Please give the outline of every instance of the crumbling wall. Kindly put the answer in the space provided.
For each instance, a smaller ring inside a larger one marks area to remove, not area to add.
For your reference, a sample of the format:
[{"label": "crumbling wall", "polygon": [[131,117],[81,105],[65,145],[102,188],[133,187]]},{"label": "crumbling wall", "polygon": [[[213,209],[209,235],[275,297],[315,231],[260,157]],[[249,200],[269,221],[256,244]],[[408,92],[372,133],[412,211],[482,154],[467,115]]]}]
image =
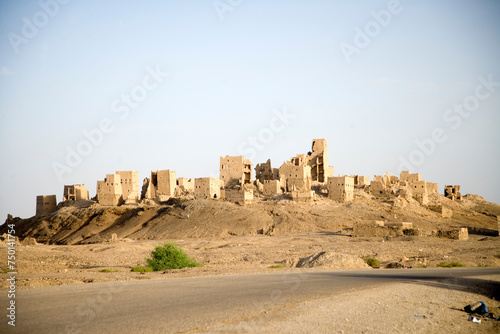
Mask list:
[{"label": "crumbling wall", "polygon": [[177,184],[176,173],[175,171],[167,170],[157,170],[157,178],[156,197],[164,197],[166,201],[171,197],[175,196],[175,188]]},{"label": "crumbling wall", "polygon": [[392,237],[401,236],[405,235],[405,230],[409,229],[413,229],[412,223],[402,223],[396,222],[388,223],[381,221],[374,221],[372,222],[359,222],[354,224],[353,229],[353,235],[356,237],[384,237],[388,236]]},{"label": "crumbling wall", "polygon": [[232,202],[243,203],[251,202],[253,199],[253,191],[244,189],[225,189],[225,197],[224,195],[225,200]]},{"label": "crumbling wall", "polygon": [[139,178],[139,171],[117,171],[116,174],[120,175],[120,181],[122,189],[122,197],[125,202],[129,203],[133,203],[138,202],[140,197]]},{"label": "crumbling wall", "polygon": [[70,200],[74,200],[74,201],[82,199],[85,200],[89,200],[89,192],[86,188],[85,184],[75,184],[73,185],[64,185],[63,197],[63,201]]},{"label": "crumbling wall", "polygon": [[311,167],[311,175],[312,181],[318,181],[316,182],[326,183],[329,177],[333,177],[333,167],[328,165],[328,158],[327,143],[326,139],[314,139],[312,143],[312,151],[308,153],[306,160],[308,165]]},{"label": "crumbling wall", "polygon": [[416,182],[411,182],[411,184],[410,186],[413,194],[427,194],[427,190],[426,181],[414,181]]},{"label": "crumbling wall", "polygon": [[461,200],[462,198],[462,196],[460,192],[460,186],[458,185],[445,185],[444,192],[444,196],[452,200]]},{"label": "crumbling wall", "polygon": [[141,194],[141,199],[149,199],[157,201],[165,201],[172,197],[176,196],[175,190],[177,185],[176,172],[169,170],[157,170],[155,171],[151,171],[151,177],[144,179]]},{"label": "crumbling wall", "polygon": [[414,194],[413,197],[419,204],[424,206],[427,205],[428,205],[429,201],[428,195],[425,191],[425,193],[418,194]]},{"label": "crumbling wall", "polygon": [[220,157],[220,179],[224,181],[224,188],[229,189],[237,185],[250,184],[252,179],[252,169],[250,161],[242,156],[227,156],[223,157]]},{"label": "crumbling wall", "polygon": [[354,178],[354,185],[357,186],[361,187],[363,186],[367,186],[370,184],[370,180],[368,176],[363,176],[355,175]]},{"label": "crumbling wall", "polygon": [[376,181],[376,177],[378,176],[375,176],[373,181],[371,181],[370,186],[370,193],[376,196],[384,193],[386,189],[384,185],[380,179]]},{"label": "crumbling wall", "polygon": [[451,229],[439,229],[432,232],[432,235],[436,237],[451,239],[460,240],[468,240],[468,229],[466,228],[455,228]]},{"label": "crumbling wall", "polygon": [[381,181],[384,187],[387,188],[391,187],[391,186],[396,184],[399,182],[399,178],[396,176],[391,176],[389,172],[387,170],[386,174],[378,181]]},{"label": "crumbling wall", "polygon": [[208,198],[215,199],[220,199],[221,197],[220,180],[216,178],[204,177],[206,178],[195,178],[194,189],[195,194],[195,198],[210,199]]},{"label": "crumbling wall", "polygon": [[97,200],[100,205],[110,206],[114,206],[122,204],[123,200],[122,195],[122,189],[121,178],[119,174],[107,174],[105,179],[102,181],[97,181]]},{"label": "crumbling wall", "polygon": [[311,170],[310,166],[299,165],[295,165],[291,162],[286,162],[280,167],[279,171],[280,175],[285,181],[284,187],[288,192],[295,191],[311,191],[311,184],[312,180],[311,175]]},{"label": "crumbling wall", "polygon": [[491,236],[500,236],[500,222],[497,230],[477,227],[467,227],[469,235],[470,234],[482,235]]},{"label": "crumbling wall", "polygon": [[194,179],[189,178],[177,178],[177,185],[181,191],[186,192],[194,192]]},{"label": "crumbling wall", "polygon": [[256,179],[260,181],[262,184],[266,180],[279,180],[279,169],[277,168],[272,168],[270,159],[268,159],[265,163],[257,164],[255,168],[256,175]]},{"label": "crumbling wall", "polygon": [[282,193],[281,184],[279,180],[264,180],[263,189],[263,194],[266,196],[272,196],[277,195]]},{"label": "crumbling wall", "polygon": [[403,181],[407,181],[410,183],[411,183],[423,180],[421,174],[417,173],[412,174],[408,171],[401,171],[400,174],[400,180]]},{"label": "crumbling wall", "polygon": [[444,218],[450,218],[453,216],[453,212],[451,209],[444,206],[440,204],[436,205],[429,205],[428,208],[433,211],[441,215],[443,219]]},{"label": "crumbling wall", "polygon": [[40,195],[36,197],[36,215],[46,214],[49,213],[53,212],[57,210],[57,204],[56,195]]},{"label": "crumbling wall", "polygon": [[313,199],[315,195],[315,192],[313,191],[301,191],[295,190],[291,192],[292,198],[293,200],[298,201],[309,201]]},{"label": "crumbling wall", "polygon": [[342,202],[352,201],[354,198],[354,178],[346,176],[340,177],[329,177],[327,184],[328,193],[328,197],[335,201]]},{"label": "crumbling wall", "polygon": [[428,182],[426,184],[427,189],[427,193],[430,194],[438,194],[439,192],[438,187],[438,183],[434,183]]}]

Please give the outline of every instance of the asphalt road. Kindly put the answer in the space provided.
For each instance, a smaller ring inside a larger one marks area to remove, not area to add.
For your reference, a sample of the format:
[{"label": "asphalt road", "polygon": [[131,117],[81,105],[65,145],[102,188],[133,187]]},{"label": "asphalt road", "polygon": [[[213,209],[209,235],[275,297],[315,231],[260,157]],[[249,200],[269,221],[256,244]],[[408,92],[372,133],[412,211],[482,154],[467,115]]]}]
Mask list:
[{"label": "asphalt road", "polygon": [[208,277],[142,280],[18,289],[16,299],[16,328],[7,325],[7,290],[0,290],[0,304],[4,314],[0,328],[0,332],[37,333],[172,333],[194,331],[230,321],[243,320],[252,316],[311,300],[385,284],[404,281],[416,281],[421,284],[433,284],[445,282],[448,289],[462,289],[474,288],[487,295],[500,297],[500,287],[498,283],[466,276],[500,275],[500,268],[441,268],[437,269],[385,270],[360,270],[295,272],[289,273],[279,270],[275,273]]}]

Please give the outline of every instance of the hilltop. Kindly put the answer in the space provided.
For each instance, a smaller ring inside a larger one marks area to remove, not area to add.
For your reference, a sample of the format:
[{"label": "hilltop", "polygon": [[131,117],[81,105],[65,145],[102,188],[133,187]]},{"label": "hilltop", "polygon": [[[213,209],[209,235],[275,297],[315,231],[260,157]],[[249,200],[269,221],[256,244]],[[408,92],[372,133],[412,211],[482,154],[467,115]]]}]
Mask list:
[{"label": "hilltop", "polygon": [[[401,222],[410,222],[425,235],[430,235],[433,230],[443,228],[471,227],[485,229],[496,230],[498,226],[497,218],[500,214],[500,205],[488,202],[476,195],[466,195],[462,201],[453,201],[441,195],[433,194],[430,198],[430,206],[422,205],[411,198],[386,199],[378,198],[356,189],[353,202],[339,203],[317,196],[315,200],[307,202],[292,201],[285,195],[277,196],[273,198],[257,198],[251,203],[243,204],[207,199],[173,199],[157,204],[138,204],[113,207],[100,205],[92,201],[67,201],[60,204],[58,210],[49,214],[39,215],[27,219],[11,218],[9,222],[15,222],[17,235],[21,240],[28,237],[34,237],[39,243],[68,245],[98,243],[118,239],[151,240],[235,236],[280,235],[321,232],[351,234],[355,224],[372,221]],[[452,211],[452,218],[447,218],[431,208],[438,204]],[[0,227],[0,234],[6,233],[6,224]]]}]

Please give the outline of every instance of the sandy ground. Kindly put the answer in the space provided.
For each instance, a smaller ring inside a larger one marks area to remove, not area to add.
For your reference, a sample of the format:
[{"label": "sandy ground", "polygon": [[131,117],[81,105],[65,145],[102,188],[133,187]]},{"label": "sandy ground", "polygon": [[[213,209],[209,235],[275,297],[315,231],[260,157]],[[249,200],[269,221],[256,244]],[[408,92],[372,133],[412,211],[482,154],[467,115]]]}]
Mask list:
[{"label": "sandy ground", "polygon": [[[469,267],[485,266],[500,267],[500,238],[471,235],[468,241],[463,241],[425,237],[398,237],[386,241],[382,238],[356,238],[325,233],[313,233],[283,236],[237,236],[172,240],[131,240],[125,239],[110,243],[65,246],[61,245],[49,245],[17,246],[16,253],[19,274],[17,276],[19,286],[38,286],[87,283],[93,282],[138,279],[151,279],[168,276],[173,277],[199,276],[273,271],[268,267],[279,264],[290,267],[297,263],[299,259],[323,252],[345,255],[343,263],[329,263],[328,268],[359,268],[359,258],[372,257],[378,259],[383,264],[408,258],[407,266],[424,266],[411,260],[415,258],[424,259],[426,267],[435,267],[438,262],[458,261]],[[156,246],[167,241],[173,242],[184,249],[187,254],[204,264],[203,267],[142,274],[131,272],[132,267],[145,264],[145,259]],[[0,247],[0,258],[7,259],[7,247]],[[0,269],[6,271],[6,265],[4,260]],[[117,272],[99,272],[104,269],[108,269]],[[7,287],[7,282],[2,279],[2,287]],[[293,270],[308,270],[303,268],[289,268]]]},{"label": "sandy ground", "polygon": [[[123,239],[107,243],[80,245],[49,245],[17,246],[16,253],[18,266],[17,283],[22,289],[51,285],[72,284],[86,284],[94,282],[140,279],[155,279],[167,277],[187,277],[262,272],[324,270],[324,268],[293,268],[299,259],[321,252],[345,255],[342,263],[329,263],[326,267],[337,268],[359,267],[359,258],[372,257],[379,259],[384,264],[404,259],[406,264],[422,267],[413,258],[425,259],[425,266],[434,268],[438,262],[458,261],[469,267],[485,266],[500,267],[500,238],[471,235],[467,241],[463,241],[425,237],[400,237],[387,240],[380,238],[357,238],[329,233],[312,233],[281,236],[237,236],[167,240],[133,240]],[[252,318],[207,329],[208,333],[396,333],[476,332],[499,333],[499,321],[484,321],[480,324],[469,322],[462,307],[480,300],[484,301],[492,311],[500,315],[499,302],[484,294],[463,289],[446,283],[398,283],[313,301],[261,314]],[[145,259],[156,246],[168,241],[176,243],[199,262],[204,263],[203,267],[148,273],[131,273],[131,267],[145,264]],[[1,273],[2,288],[6,288],[8,273]],[[0,258],[7,258],[7,247],[0,247]],[[288,268],[274,269],[269,267],[279,263]],[[500,281],[500,277],[479,277],[485,279]],[[109,269],[117,272],[99,272],[103,269]]]},{"label": "sandy ground", "polygon": [[[376,198],[363,191],[357,191],[353,203],[335,203],[320,196],[310,203],[294,202],[284,198],[255,200],[253,204],[242,205],[221,201],[198,200],[174,201],[170,204],[152,206],[102,207],[92,202],[64,204],[57,212],[24,220],[15,217],[7,221],[15,225],[16,233],[21,239],[32,237],[45,244],[30,245],[26,242],[16,244],[17,285],[22,289],[36,289],[41,286],[69,284],[90,284],[94,282],[272,272],[279,270],[294,272],[316,270],[355,268],[371,269],[361,260],[368,257],[377,258],[383,266],[395,262],[408,267],[436,267],[437,263],[457,261],[468,267],[500,267],[500,237],[470,234],[467,241],[443,239],[428,236],[437,228],[469,227],[491,230],[497,229],[500,206],[473,195],[457,203],[437,195],[431,198],[433,204],[441,204],[454,212],[452,218],[447,218],[413,200],[392,197]],[[478,324],[467,321],[467,316],[462,310],[465,305],[483,300],[497,315],[499,303],[478,291],[465,290],[449,284],[425,284],[397,283],[323,299],[265,313],[243,321],[212,328],[207,332],[296,333],[373,333],[500,332],[498,322],[488,321]],[[204,266],[150,273],[136,273],[131,271],[132,266],[143,265],[155,246],[172,241]],[[411,222],[427,237],[351,237],[355,223],[376,221]],[[0,246],[0,288],[7,288],[7,243],[3,241]],[[314,268],[296,268],[300,260],[322,253]],[[0,235],[6,232],[7,224],[0,227]],[[268,268],[279,264],[286,268]],[[498,276],[490,280],[500,281]]]},{"label": "sandy ground", "polygon": [[[491,312],[500,313],[500,302],[477,293],[458,290],[445,282],[428,284],[403,283],[393,284],[376,288],[348,293],[328,298],[308,302],[289,308],[268,312],[236,323],[226,324],[208,329],[203,333],[392,333],[500,333],[500,321],[482,319],[481,325],[467,320],[469,315],[462,310],[464,306],[481,300],[488,306]],[[500,281],[500,276],[483,276],[477,278],[488,280]]]}]

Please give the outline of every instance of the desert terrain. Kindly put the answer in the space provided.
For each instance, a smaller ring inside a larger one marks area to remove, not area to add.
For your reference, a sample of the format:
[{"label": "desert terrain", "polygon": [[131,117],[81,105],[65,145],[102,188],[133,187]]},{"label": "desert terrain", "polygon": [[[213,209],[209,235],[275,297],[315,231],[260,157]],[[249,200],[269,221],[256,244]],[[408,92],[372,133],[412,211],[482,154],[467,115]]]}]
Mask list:
[{"label": "desert terrain", "polygon": [[[55,213],[25,219],[9,218],[8,223],[15,223],[18,241],[16,249],[18,264],[17,286],[30,289],[49,285],[82,284],[97,282],[257,273],[300,272],[337,269],[394,270],[410,270],[414,268],[435,268],[440,262],[459,262],[467,267],[500,267],[500,238],[493,235],[497,228],[500,205],[488,202],[478,196],[469,195],[460,201],[452,201],[440,195],[433,195],[432,201],[453,211],[452,217],[447,218],[411,199],[376,198],[364,192],[357,192],[354,201],[349,203],[338,203],[319,197],[311,202],[296,202],[282,196],[271,199],[256,199],[252,204],[241,204],[212,200],[177,199],[156,205],[135,205],[115,207],[103,207],[91,201],[64,202]],[[419,322],[428,323],[421,328],[422,332],[432,332],[435,327],[452,326],[455,317],[461,321],[464,332],[473,332],[478,324],[467,323],[462,304],[485,300],[496,314],[500,305],[493,295],[480,294],[474,287],[452,294],[439,287],[399,284],[392,287],[376,287],[368,292],[355,292],[356,296],[345,295],[300,305],[300,314],[307,314],[316,305],[322,309],[315,313],[320,319],[329,316],[322,310],[351,303],[351,297],[371,304],[369,312],[377,315],[376,303],[383,303],[385,312],[394,307],[407,307],[409,303],[436,321],[425,320],[418,317],[411,318],[406,329],[414,332]],[[204,266],[200,267],[141,273],[131,271],[132,267],[143,264],[155,246],[172,241]],[[410,222],[420,231],[419,235],[360,237],[354,234],[354,225],[373,221],[398,222]],[[361,314],[354,319],[346,315],[338,331],[385,331],[381,326],[364,326],[366,316]],[[467,227],[477,234],[469,233],[469,240],[454,240],[432,236],[432,230]],[[273,319],[289,325],[290,317],[286,312],[297,314],[297,310],[280,310]],[[371,257],[380,261],[380,269],[372,269],[362,260]],[[277,328],[260,321],[255,331],[272,332]],[[242,329],[235,324],[223,326],[216,331],[238,332]],[[424,308],[424,297],[439,296],[440,300]],[[6,258],[7,244],[4,239],[0,248],[0,256]],[[496,321],[480,328],[494,331],[498,329]],[[392,295],[402,296],[395,306],[386,297]],[[6,265],[2,263],[2,276],[8,275]],[[488,280],[499,281],[500,277],[492,276]],[[7,281],[2,279],[2,288],[7,288]],[[6,232],[6,224],[0,230],[0,235]],[[384,269],[392,266],[399,269]]]},{"label": "desert terrain", "polygon": [[[99,281],[158,277],[164,273],[131,273],[131,267],[145,264],[145,259],[156,246],[165,242],[174,242],[204,267],[168,271],[173,276],[206,275],[274,270],[267,267],[276,265],[295,270],[306,270],[297,266],[301,259],[321,254],[322,260],[307,266],[342,269],[355,268],[369,268],[362,259],[370,257],[379,260],[382,268],[390,264],[400,267],[434,267],[441,262],[459,262],[468,267],[500,267],[500,239],[494,234],[498,227],[497,216],[500,216],[500,205],[488,202],[476,195],[467,195],[460,201],[452,201],[441,195],[432,195],[431,201],[453,211],[452,217],[447,218],[412,199],[376,198],[362,191],[356,191],[355,200],[349,203],[337,203],[319,196],[313,202],[295,202],[283,195],[270,199],[258,198],[250,204],[239,204],[215,200],[175,199],[156,205],[134,205],[115,207],[100,206],[92,201],[63,202],[56,212],[27,219],[10,218],[9,223],[14,223],[18,239],[17,256],[19,260],[18,284],[22,286],[40,286]],[[360,237],[353,234],[355,224],[369,224],[374,221],[397,222],[410,222],[420,231],[419,235]],[[468,240],[455,240],[433,237],[432,230],[467,227],[476,234],[470,233]],[[0,251],[5,257],[8,245],[3,241]],[[0,236],[8,230],[5,223],[0,229]],[[108,273],[98,272],[104,269],[114,271]],[[7,271],[6,262],[0,270]]]}]

